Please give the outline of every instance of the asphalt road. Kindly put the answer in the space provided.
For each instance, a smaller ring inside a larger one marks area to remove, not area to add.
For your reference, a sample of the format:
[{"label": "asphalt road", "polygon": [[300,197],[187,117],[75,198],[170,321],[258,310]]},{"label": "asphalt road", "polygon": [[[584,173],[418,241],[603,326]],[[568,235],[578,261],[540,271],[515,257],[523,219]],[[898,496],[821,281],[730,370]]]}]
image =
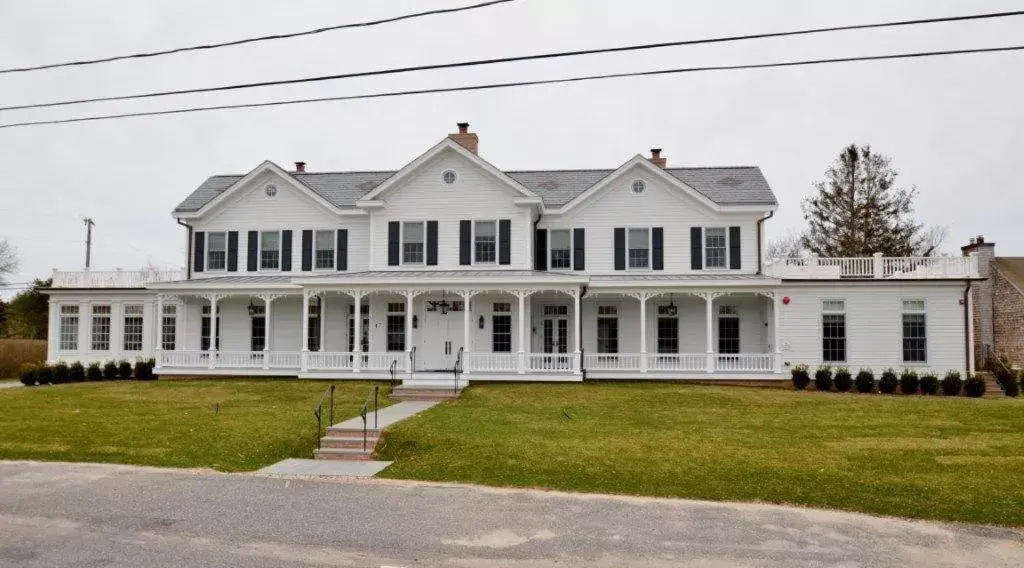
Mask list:
[{"label": "asphalt road", "polygon": [[1022,534],[1007,529],[917,522],[800,508],[598,496],[377,481],[317,481],[117,466],[0,461],[0,566],[74,567],[369,566],[787,566],[1024,566]]}]

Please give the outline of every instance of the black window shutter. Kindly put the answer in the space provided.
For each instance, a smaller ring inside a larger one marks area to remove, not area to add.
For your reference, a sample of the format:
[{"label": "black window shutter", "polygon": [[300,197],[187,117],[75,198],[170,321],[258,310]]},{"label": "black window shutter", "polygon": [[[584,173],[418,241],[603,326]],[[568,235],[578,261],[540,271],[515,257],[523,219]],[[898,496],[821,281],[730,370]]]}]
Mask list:
[{"label": "black window shutter", "polygon": [[258,231],[248,231],[247,238],[247,271],[254,272],[258,270]]},{"label": "black window shutter", "polygon": [[390,221],[388,224],[388,266],[397,266],[400,262],[400,222],[396,221]]},{"label": "black window shutter", "polygon": [[691,270],[702,270],[702,227],[691,227],[690,233],[691,257]]},{"label": "black window shutter", "polygon": [[292,230],[282,230],[281,247],[281,271],[292,271]]},{"label": "black window shutter", "polygon": [[238,272],[238,231],[229,231],[227,237],[228,237],[227,248],[227,271],[232,272]]},{"label": "black window shutter", "polygon": [[547,229],[537,229],[535,232],[535,237],[534,266],[535,270],[543,271],[547,270]]},{"label": "black window shutter", "polygon": [[651,232],[652,240],[652,261],[651,266],[653,270],[664,270],[664,255],[663,248],[664,244],[663,229],[662,227],[654,227]]},{"label": "black window shutter", "polygon": [[459,243],[460,251],[459,256],[460,260],[460,265],[468,265],[472,264],[472,225],[470,220],[460,220],[460,227]]},{"label": "black window shutter", "polygon": [[205,248],[205,232],[194,232],[193,253],[193,272],[204,272]]},{"label": "black window shutter", "polygon": [[625,228],[614,228],[614,270],[625,270],[626,266],[626,237]]},{"label": "black window shutter", "polygon": [[741,269],[741,228],[738,226],[731,226],[729,229],[729,269]]},{"label": "black window shutter", "polygon": [[511,221],[507,219],[503,219],[498,221],[498,245],[499,243],[498,260],[500,265],[509,265],[511,262]]},{"label": "black window shutter", "polygon": [[348,233],[347,229],[339,229],[337,232],[336,255],[336,270],[341,271],[347,271]]},{"label": "black window shutter", "polygon": [[438,221],[434,220],[435,221],[427,221],[426,226],[426,264],[430,266],[436,266],[438,263]]},{"label": "black window shutter", "polygon": [[301,246],[301,271],[311,271],[313,268],[313,230],[303,230],[301,237],[302,241]]},{"label": "black window shutter", "polygon": [[581,228],[577,228],[573,230],[573,266],[574,270],[579,271],[585,270],[585,229]]}]

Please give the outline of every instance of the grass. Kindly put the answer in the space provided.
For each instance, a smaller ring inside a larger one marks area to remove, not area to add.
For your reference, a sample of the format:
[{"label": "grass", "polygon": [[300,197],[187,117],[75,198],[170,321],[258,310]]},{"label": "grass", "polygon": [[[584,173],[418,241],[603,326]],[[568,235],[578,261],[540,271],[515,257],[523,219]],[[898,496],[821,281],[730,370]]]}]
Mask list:
[{"label": "grass", "polygon": [[779,389],[713,387],[676,384],[590,383],[562,385],[482,385],[469,388],[457,402],[441,405],[392,428],[380,449],[383,459],[398,460],[381,476],[593,492],[797,504],[917,518],[1018,526],[1024,525],[1024,400],[867,395],[801,392]]},{"label": "grass", "polygon": [[0,339],[0,377],[15,377],[19,375],[21,367],[24,363],[38,363],[44,361],[46,357],[46,348],[47,344],[45,340]]},{"label": "grass", "polygon": [[[223,471],[251,471],[289,457],[311,457],[317,437],[313,408],[328,385],[323,381],[222,379],[218,380],[161,380],[149,382],[123,381],[0,390],[0,459],[27,459],[100,462],[177,467],[208,467]],[[335,422],[357,415],[370,382],[336,382]]]}]

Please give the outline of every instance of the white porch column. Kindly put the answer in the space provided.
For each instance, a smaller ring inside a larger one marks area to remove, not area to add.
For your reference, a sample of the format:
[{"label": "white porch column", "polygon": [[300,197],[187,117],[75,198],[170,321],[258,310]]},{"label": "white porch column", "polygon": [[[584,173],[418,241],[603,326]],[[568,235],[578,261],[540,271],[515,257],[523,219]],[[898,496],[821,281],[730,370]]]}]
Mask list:
[{"label": "white porch column", "polygon": [[208,298],[211,307],[210,312],[211,323],[210,324],[210,336],[208,349],[209,355],[209,360],[208,365],[210,369],[215,369],[218,350],[217,340],[218,334],[218,318],[219,310],[218,305],[219,295],[210,295]]},{"label": "white porch column", "polygon": [[464,289],[459,291],[459,293],[463,299],[464,303],[464,309],[463,352],[463,374],[469,374],[471,370],[470,365],[467,363],[473,346],[470,339],[471,321],[472,317],[471,308],[471,301],[474,296],[480,292],[477,290],[468,290]]},{"label": "white porch column", "polygon": [[414,315],[413,312],[413,301],[416,296],[422,293],[422,290],[406,290],[402,292],[406,299],[405,320],[405,336],[406,372],[411,375],[415,369],[413,367],[414,363],[412,358],[413,344],[413,327],[412,323]]},{"label": "white porch column", "polygon": [[[156,329],[154,350],[156,363],[155,368],[159,370],[162,366],[162,361],[163,351],[162,347],[163,341],[163,326],[162,324],[164,295],[158,293],[155,306],[155,313]],[[51,312],[53,311],[51,307]]]},{"label": "white porch column", "polygon": [[574,355],[572,359],[571,369],[573,373],[580,373],[581,367],[581,337],[582,333],[581,326],[581,291],[578,287],[573,290],[574,306],[574,328],[573,332],[574,340]]},{"label": "white porch column", "polygon": [[637,294],[640,305],[640,372],[647,372],[647,305],[648,295],[644,293]]},{"label": "white porch column", "polygon": [[309,300],[313,292],[309,290],[304,290],[303,295],[301,325],[301,355],[300,370],[304,372],[308,370],[308,345],[309,337],[308,330]]},{"label": "white porch column", "polygon": [[[974,302],[973,297],[975,293],[973,287],[967,294],[967,303],[966,307],[968,315],[968,343],[969,347],[967,351],[967,368],[964,377],[969,377],[971,373],[975,371],[976,360],[975,347],[975,329],[973,313],[973,308]],[[972,257],[977,253],[971,252]]]},{"label": "white porch column", "polygon": [[774,351],[774,364],[776,373],[780,375],[783,371],[783,366],[780,331],[780,314],[782,307],[782,294],[776,291],[772,293],[771,297],[773,301]]},{"label": "white porch column", "polygon": [[713,324],[713,302],[716,296],[714,293],[704,291],[703,296],[706,302],[706,367],[705,371],[708,373],[713,373],[715,369],[713,334],[714,327]]},{"label": "white porch column", "polygon": [[526,298],[533,292],[528,290],[519,289],[513,291],[518,300],[518,347],[517,370],[518,374],[525,374],[526,368],[526,351],[525,347],[526,343]]},{"label": "white porch column", "polygon": [[353,299],[353,314],[354,320],[353,324],[354,336],[353,346],[352,369],[353,373],[358,373],[360,369],[361,357],[361,338],[362,329],[361,300],[365,292],[358,290],[348,292]]},{"label": "white porch column", "polygon": [[272,336],[272,303],[276,296],[267,294],[261,297],[265,307],[265,339],[263,353],[263,368],[268,371],[270,367],[271,340]]}]

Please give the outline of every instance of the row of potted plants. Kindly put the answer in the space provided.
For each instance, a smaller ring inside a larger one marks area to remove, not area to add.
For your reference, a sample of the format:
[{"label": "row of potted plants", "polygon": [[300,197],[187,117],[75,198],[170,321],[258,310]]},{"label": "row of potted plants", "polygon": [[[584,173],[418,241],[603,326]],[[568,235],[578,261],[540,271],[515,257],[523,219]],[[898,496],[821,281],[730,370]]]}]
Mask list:
[{"label": "row of potted plants", "polygon": [[24,385],[29,386],[48,384],[59,384],[90,381],[91,382],[107,380],[153,380],[157,378],[153,371],[155,359],[132,362],[124,360],[119,362],[109,361],[105,363],[93,362],[87,365],[77,362],[70,364],[59,362],[54,364],[34,363],[22,365],[20,379]]},{"label": "row of potted plants", "polygon": [[853,375],[847,367],[839,367],[834,370],[828,366],[823,366],[816,369],[812,378],[807,365],[797,365],[792,368],[791,374],[794,387],[798,390],[804,390],[813,382],[817,390],[847,392],[854,390],[860,393],[876,393],[892,394],[898,391],[904,394],[936,395],[940,392],[947,396],[958,396],[962,393],[970,397],[982,397],[987,389],[984,379],[976,375],[969,376],[964,380],[959,372],[949,371],[941,380],[933,373],[925,373],[919,376],[917,372],[911,369],[903,370],[899,375],[891,368],[884,371],[877,381],[872,370],[862,369]]}]

